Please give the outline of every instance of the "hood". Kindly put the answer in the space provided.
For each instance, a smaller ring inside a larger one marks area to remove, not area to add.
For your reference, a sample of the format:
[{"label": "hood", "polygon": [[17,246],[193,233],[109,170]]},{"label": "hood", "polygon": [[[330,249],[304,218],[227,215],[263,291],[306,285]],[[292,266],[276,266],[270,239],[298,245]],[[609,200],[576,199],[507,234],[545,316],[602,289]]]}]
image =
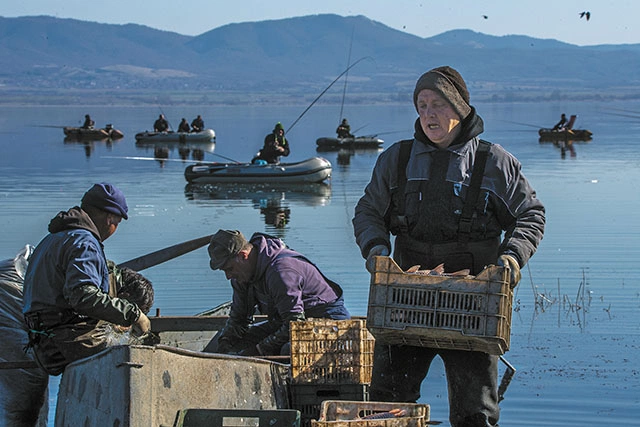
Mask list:
[{"label": "hood", "polygon": [[48,227],[48,231],[51,233],[56,233],[62,231],[73,229],[84,229],[94,234],[99,241],[101,241],[100,234],[94,223],[87,213],[79,207],[76,206],[67,211],[61,211],[53,218],[51,220]]},{"label": "hood", "polygon": [[282,252],[288,249],[285,243],[281,239],[261,233],[255,233],[250,237],[250,242],[257,248],[258,253],[256,269],[254,279],[258,279],[264,275],[266,270],[276,256]]}]

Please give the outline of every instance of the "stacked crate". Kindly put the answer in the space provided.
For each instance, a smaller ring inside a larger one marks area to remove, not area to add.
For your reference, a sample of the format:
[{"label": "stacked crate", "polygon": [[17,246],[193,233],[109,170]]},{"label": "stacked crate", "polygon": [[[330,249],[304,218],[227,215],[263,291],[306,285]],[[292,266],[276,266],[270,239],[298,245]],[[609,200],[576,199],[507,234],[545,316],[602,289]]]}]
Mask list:
[{"label": "stacked crate", "polygon": [[311,427],[425,427],[430,420],[430,406],[426,404],[386,402],[329,401],[324,401],[321,408],[320,419],[312,420]]},{"label": "stacked crate", "polygon": [[367,328],[365,320],[310,319],[306,321],[292,322],[290,326],[291,350],[291,407],[300,411],[302,426],[310,426],[311,420],[319,418],[322,401],[332,400],[367,401],[373,365],[373,355],[375,340]]}]

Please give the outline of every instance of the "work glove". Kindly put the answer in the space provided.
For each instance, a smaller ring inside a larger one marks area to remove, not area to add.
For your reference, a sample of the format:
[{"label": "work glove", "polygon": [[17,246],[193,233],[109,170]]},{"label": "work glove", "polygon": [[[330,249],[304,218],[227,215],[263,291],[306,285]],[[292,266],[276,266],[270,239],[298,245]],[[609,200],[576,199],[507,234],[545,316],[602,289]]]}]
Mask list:
[{"label": "work glove", "polygon": [[140,315],[138,319],[132,326],[132,332],[135,337],[140,337],[150,332],[151,328],[151,324],[149,319],[144,313],[140,312]]},{"label": "work glove", "polygon": [[261,352],[258,345],[254,345],[256,346],[251,346],[245,349],[244,349],[237,353],[240,356],[247,356],[245,357],[252,356],[257,356],[261,355]]},{"label": "work glove", "polygon": [[504,254],[499,256],[497,263],[497,265],[509,269],[510,273],[509,282],[511,289],[515,288],[519,282],[521,278],[520,266],[517,260],[511,255]]},{"label": "work glove", "polygon": [[389,256],[389,249],[384,245],[376,245],[370,250],[367,256],[366,265],[366,269],[372,274],[375,270],[375,256]]}]

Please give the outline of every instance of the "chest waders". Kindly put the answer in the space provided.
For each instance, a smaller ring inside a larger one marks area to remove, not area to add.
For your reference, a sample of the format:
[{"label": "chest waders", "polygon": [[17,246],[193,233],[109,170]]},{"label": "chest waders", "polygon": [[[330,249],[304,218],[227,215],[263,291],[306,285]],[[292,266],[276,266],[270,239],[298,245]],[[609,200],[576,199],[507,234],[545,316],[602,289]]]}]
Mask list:
[{"label": "chest waders", "polygon": [[[476,152],[470,183],[464,200],[455,195],[454,184],[446,180],[450,154],[449,150],[433,152],[429,181],[407,181],[406,170],[414,140],[403,140],[401,144],[398,158],[397,177],[398,186],[392,193],[392,206],[388,220],[389,227],[392,234],[396,235],[394,258],[401,268],[406,269],[415,265],[420,265],[425,269],[430,269],[444,262],[446,272],[452,272],[469,268],[474,276],[487,265],[496,261],[500,241],[499,237],[479,239],[472,237],[474,222],[477,218],[477,207],[482,181],[491,143],[481,140]],[[453,214],[458,211],[462,212],[459,217]]]}]

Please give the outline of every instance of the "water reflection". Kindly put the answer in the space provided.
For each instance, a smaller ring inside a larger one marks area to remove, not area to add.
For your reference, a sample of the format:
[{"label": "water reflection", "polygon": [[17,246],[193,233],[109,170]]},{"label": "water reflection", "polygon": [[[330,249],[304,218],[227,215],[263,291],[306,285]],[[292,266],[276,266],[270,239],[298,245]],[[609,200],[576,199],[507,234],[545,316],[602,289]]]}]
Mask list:
[{"label": "water reflection", "polygon": [[317,147],[317,152],[323,152],[327,153],[329,152],[336,153],[337,160],[337,164],[341,166],[349,166],[351,162],[352,157],[357,154],[376,154],[385,150],[381,147],[367,148],[351,148],[329,149],[324,149],[321,147]]},{"label": "water reflection", "polygon": [[147,152],[153,151],[153,156],[158,162],[161,168],[165,166],[166,162],[170,157],[171,152],[177,152],[177,157],[181,160],[186,162],[190,158],[195,161],[203,161],[204,159],[205,153],[213,153],[215,146],[215,142],[205,143],[181,143],[177,142],[173,143],[163,142],[164,143],[136,141],[136,146],[137,150]]},{"label": "water reflection", "polygon": [[559,150],[561,158],[565,159],[568,153],[570,157],[575,158],[576,156],[575,144],[584,144],[590,141],[578,141],[567,139],[568,140],[544,141],[538,141],[542,144],[551,144]]},{"label": "water reflection", "polygon": [[292,208],[297,205],[302,206],[325,206],[329,204],[331,196],[331,185],[323,183],[311,184],[279,186],[259,184],[187,184],[185,188],[185,196],[187,200],[203,205],[219,206],[221,202],[233,200],[240,201],[251,201],[252,205],[263,217],[267,229],[272,231],[277,237],[282,237],[283,231],[290,224]]},{"label": "water reflection", "polygon": [[110,138],[94,139],[84,137],[68,136],[64,138],[64,145],[76,145],[80,146],[84,148],[86,158],[89,159],[94,151],[97,145],[104,145],[110,151],[113,147],[115,142],[121,141],[119,139],[115,140]]}]

